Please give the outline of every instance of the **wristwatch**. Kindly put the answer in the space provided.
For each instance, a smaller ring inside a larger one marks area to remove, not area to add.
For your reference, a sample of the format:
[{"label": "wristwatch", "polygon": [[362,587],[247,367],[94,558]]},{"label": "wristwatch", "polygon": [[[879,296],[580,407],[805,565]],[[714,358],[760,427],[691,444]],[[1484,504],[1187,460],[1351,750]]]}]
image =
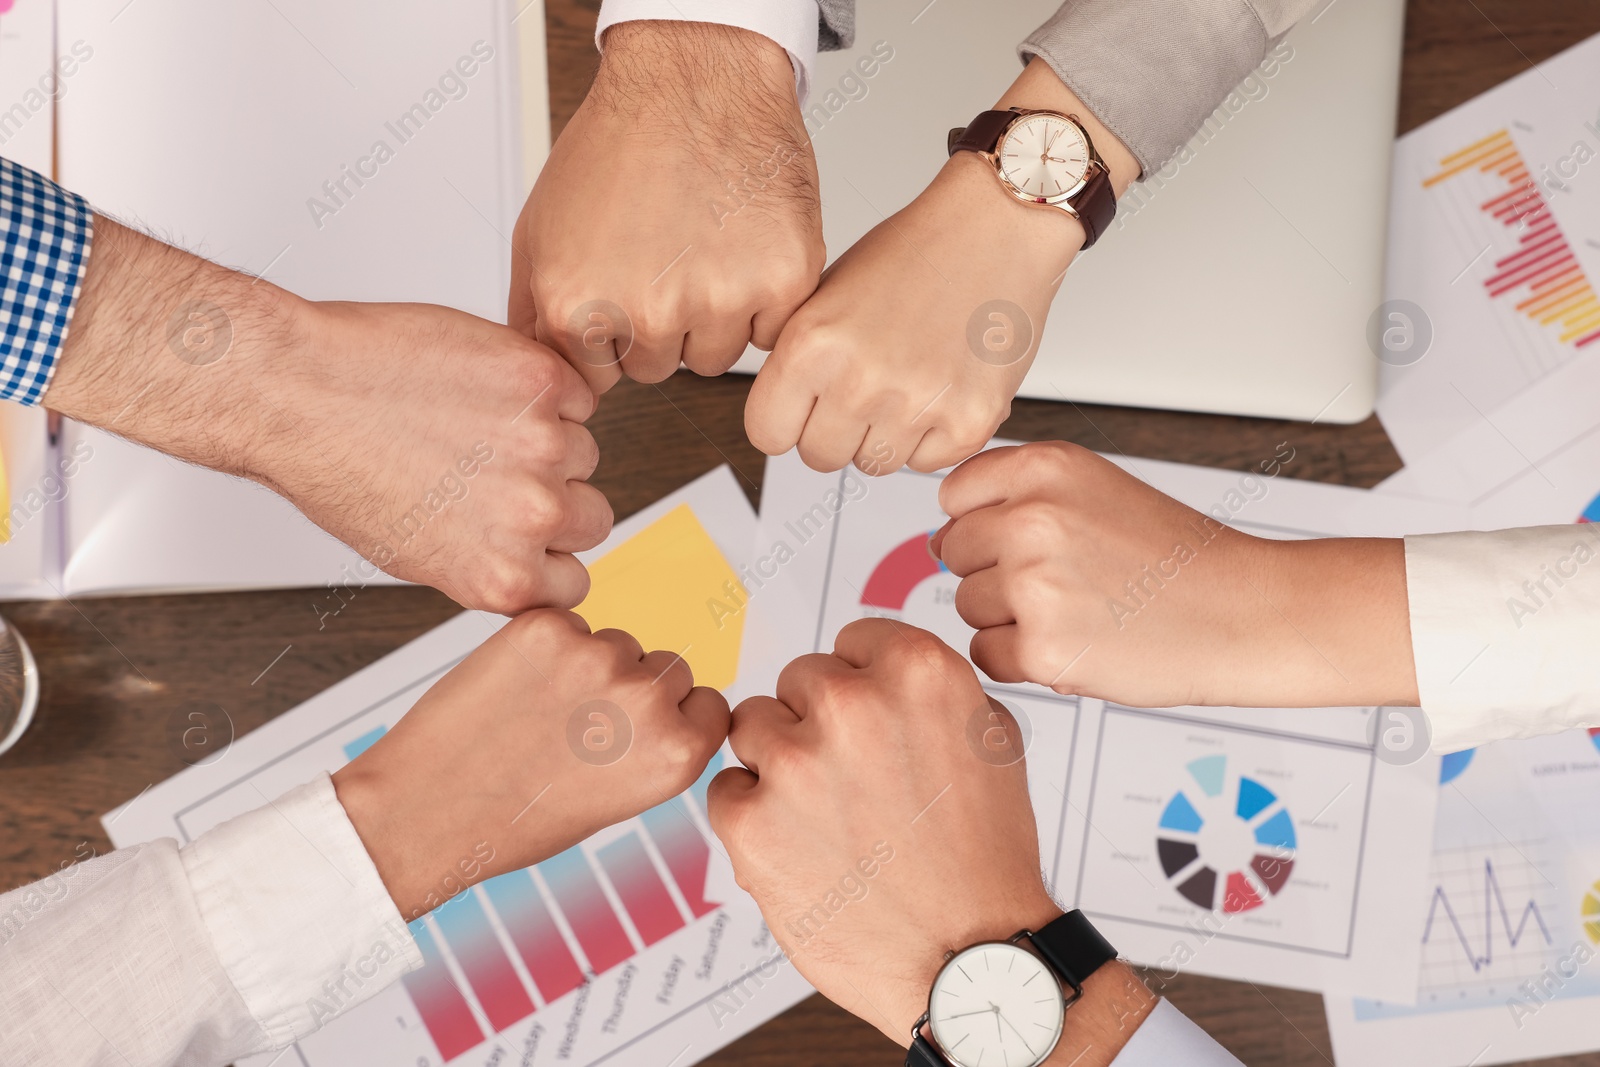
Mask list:
[{"label": "wristwatch", "polygon": [[947,145],[950,156],[960,151],[974,151],[990,161],[1003,187],[1022,202],[1058,208],[1079,220],[1086,233],[1084,248],[1092,246],[1113,220],[1117,206],[1108,169],[1078,117],[1048,110],[1014,108],[981,112],[969,126],[950,130]]},{"label": "wristwatch", "polygon": [[928,1009],[914,1025],[905,1067],[1036,1067],[1048,1058],[1063,1033],[1066,1011],[1082,996],[1082,983],[1117,953],[1080,912],[1074,909],[1037,931],[1022,930],[1005,941],[982,941],[950,956],[932,983]]}]

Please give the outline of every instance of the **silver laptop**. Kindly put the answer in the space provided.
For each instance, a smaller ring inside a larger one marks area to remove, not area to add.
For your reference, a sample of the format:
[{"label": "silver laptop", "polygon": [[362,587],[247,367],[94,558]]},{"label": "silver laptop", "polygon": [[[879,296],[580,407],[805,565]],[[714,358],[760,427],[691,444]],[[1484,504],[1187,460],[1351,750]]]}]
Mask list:
[{"label": "silver laptop", "polygon": [[[1358,422],[1373,411],[1377,364],[1367,331],[1381,300],[1391,149],[1394,137],[1404,0],[1335,0],[1293,29],[1278,54],[1221,106],[1176,162],[1129,190],[1110,231],[1073,265],[1064,282],[1020,396],[1336,422]],[[916,195],[944,162],[946,131],[989,107],[1020,70],[1015,45],[1055,10],[1058,0],[863,0],[854,49],[820,57],[807,117],[821,169],[826,242],[833,257]],[[869,80],[854,70],[854,59],[872,50],[892,55]],[[761,355],[751,351],[736,369],[754,371]]]}]

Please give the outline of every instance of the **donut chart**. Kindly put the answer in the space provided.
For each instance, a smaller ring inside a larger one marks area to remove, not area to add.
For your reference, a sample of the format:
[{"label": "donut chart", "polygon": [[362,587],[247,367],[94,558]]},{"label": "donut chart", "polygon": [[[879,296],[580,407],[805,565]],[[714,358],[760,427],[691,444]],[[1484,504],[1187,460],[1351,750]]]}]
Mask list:
[{"label": "donut chart", "polygon": [[1588,522],[1600,522],[1600,495],[1597,495],[1584,509],[1576,521],[1581,523]]},{"label": "donut chart", "polygon": [[[1167,880],[1179,894],[1195,906],[1229,914],[1254,910],[1282,891],[1292,873],[1297,840],[1292,817],[1273,791],[1250,777],[1240,776],[1230,790],[1226,756],[1218,754],[1197,758],[1186,765],[1191,782],[1172,795],[1160,819],[1156,842],[1157,856]],[[1222,828],[1236,836],[1247,835],[1253,854],[1242,866],[1222,867],[1206,858],[1207,826],[1217,820],[1230,820],[1236,824]]]},{"label": "donut chart", "polygon": [[876,564],[865,583],[860,598],[862,606],[898,612],[902,611],[913,590],[924,581],[946,569],[941,561],[935,559],[929,549],[929,539],[935,531],[925,531],[912,536],[892,549]]}]

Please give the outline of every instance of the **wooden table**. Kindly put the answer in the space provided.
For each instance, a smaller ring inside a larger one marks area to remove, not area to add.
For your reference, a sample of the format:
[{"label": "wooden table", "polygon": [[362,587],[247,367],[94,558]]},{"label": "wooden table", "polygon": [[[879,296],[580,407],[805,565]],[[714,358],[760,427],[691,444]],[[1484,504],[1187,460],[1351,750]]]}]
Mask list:
[{"label": "wooden table", "polygon": [[[313,591],[12,603],[3,609],[33,645],[43,681],[40,718],[17,749],[0,759],[0,887],[41,878],[87,846],[108,850],[99,815],[184,768],[179,737],[196,709],[244,734],[453,615],[457,608],[440,594],[424,589],[368,589],[319,629]],[[1128,454],[1247,470],[1287,439],[1298,453],[1286,476],[1369,487],[1401,465],[1377,421],[1345,427],[1019,400],[1001,434],[1020,439],[1058,438]],[[622,518],[723,461],[735,468],[753,504],[758,498],[764,459],[744,438],[741,417],[749,379],[704,380],[682,374],[659,387],[625,384],[607,396],[593,424],[604,457],[595,480]],[[1600,30],[1600,4],[1558,0],[1412,0],[1407,18],[1399,131],[1407,130]],[[1320,996],[1249,984],[1183,976],[1165,988],[1170,998],[1252,1067],[1312,1067],[1332,1061]],[[815,996],[709,1060],[712,1064],[776,1067],[899,1063],[896,1049],[875,1030]],[[554,128],[559,131],[581,100],[594,71],[593,31],[599,0],[546,0]],[[1600,1053],[1545,1063],[1600,1067]]]}]

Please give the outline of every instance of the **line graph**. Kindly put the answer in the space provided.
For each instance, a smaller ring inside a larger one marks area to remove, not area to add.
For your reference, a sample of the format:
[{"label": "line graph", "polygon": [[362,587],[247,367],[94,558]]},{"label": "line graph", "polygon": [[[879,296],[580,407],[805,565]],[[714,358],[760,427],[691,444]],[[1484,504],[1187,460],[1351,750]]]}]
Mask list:
[{"label": "line graph", "polygon": [[1436,847],[1422,937],[1418,984],[1418,1006],[1458,1008],[1477,1003],[1500,1003],[1528,978],[1541,973],[1567,946],[1567,915],[1572,906],[1550,875],[1553,871],[1550,840],[1501,837],[1497,841],[1460,839],[1457,845]]},{"label": "line graph", "polygon": [[1441,908],[1465,957],[1475,972],[1480,972],[1495,961],[1494,935],[1497,918],[1509,949],[1515,950],[1528,933],[1528,922],[1532,918],[1547,947],[1553,940],[1536,901],[1530,897],[1524,904],[1514,927],[1491,858],[1483,860],[1483,894],[1481,912],[1483,921],[1481,950],[1474,946],[1443,885],[1436,885],[1431,897],[1422,940],[1425,945],[1431,943]]}]

